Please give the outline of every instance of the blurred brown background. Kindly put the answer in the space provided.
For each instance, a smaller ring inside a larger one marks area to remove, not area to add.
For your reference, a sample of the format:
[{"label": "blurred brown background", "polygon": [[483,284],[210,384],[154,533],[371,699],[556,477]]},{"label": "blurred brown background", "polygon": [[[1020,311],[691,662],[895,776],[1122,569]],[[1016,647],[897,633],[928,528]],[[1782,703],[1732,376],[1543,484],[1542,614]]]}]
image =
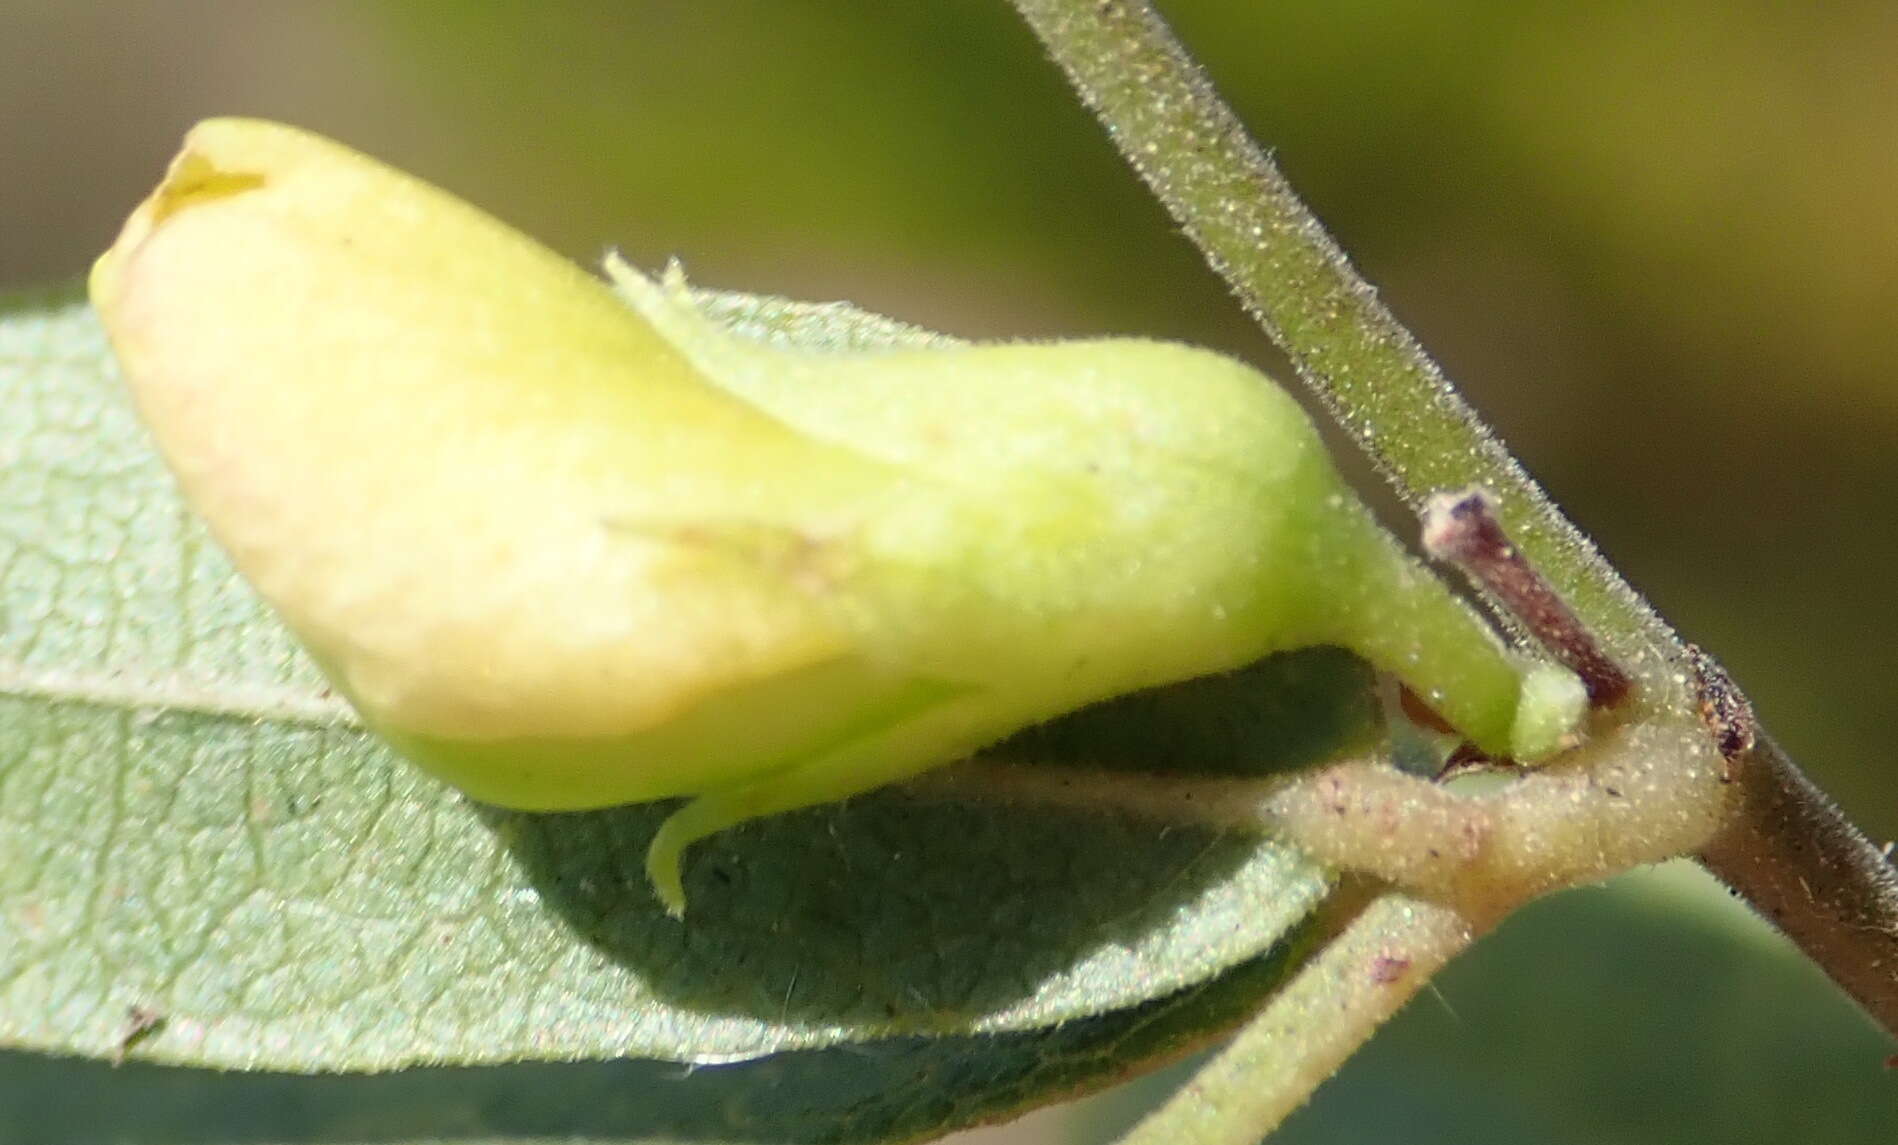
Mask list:
[{"label": "blurred brown background", "polygon": [[[1169,0],[1162,7],[1354,257],[1563,504],[1684,632],[1722,655],[1787,747],[1881,840],[1898,833],[1893,567],[1898,530],[1898,3],[1711,0],[1577,4],[1507,0]],[[585,260],[612,243],[648,265],[674,253],[707,285],[852,301],[960,335],[1138,333],[1208,342],[1269,362],[1263,342],[1114,156],[1002,0],[508,0],[160,0],[148,3],[0,0],[0,290],[77,277],[155,177],[184,127],[206,114],[268,115],[319,130],[430,178]]]}]

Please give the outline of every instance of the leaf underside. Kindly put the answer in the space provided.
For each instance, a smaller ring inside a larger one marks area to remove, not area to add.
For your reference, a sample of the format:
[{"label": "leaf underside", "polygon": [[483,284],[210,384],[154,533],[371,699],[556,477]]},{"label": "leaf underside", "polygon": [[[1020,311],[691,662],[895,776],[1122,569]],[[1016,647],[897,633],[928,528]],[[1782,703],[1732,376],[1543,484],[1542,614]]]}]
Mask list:
[{"label": "leaf underside", "polygon": [[[180,503],[131,411],[92,312],[71,295],[22,300],[0,313],[0,792],[0,1043],[27,1051],[109,1057],[136,1007],[164,1018],[131,1052],[144,1062],[280,1071],[373,1071],[421,1065],[480,1065],[488,1086],[550,1068],[592,1071],[602,1092],[681,1073],[676,1063],[764,1062],[699,1071],[668,1093],[756,1075],[771,1082],[734,1081],[743,1098],[680,1097],[719,1124],[650,1122],[641,1132],[745,1132],[729,1119],[765,1100],[773,1138],[790,1111],[808,1111],[809,1139],[886,1137],[989,1115],[1122,1075],[1228,1024],[1275,983],[1303,922],[1329,889],[1327,874],[1281,845],[1093,813],[920,800],[895,791],[747,825],[699,845],[687,865],[691,912],[684,924],[665,917],[643,880],[643,849],[669,804],[542,816],[481,808],[402,763],[361,729]],[[1318,762],[1362,741],[1370,719],[1366,671],[1350,656],[1323,649],[1272,659],[1241,673],[1130,699],[1021,736],[1007,757],[1113,766],[1273,769]],[[942,341],[936,336],[840,306],[707,293],[707,309],[745,334],[831,352]],[[232,1087],[368,1085],[370,1080],[253,1077],[188,1083]],[[35,1069],[91,1068],[15,1056]],[[601,1132],[633,1132],[608,1116]]]}]

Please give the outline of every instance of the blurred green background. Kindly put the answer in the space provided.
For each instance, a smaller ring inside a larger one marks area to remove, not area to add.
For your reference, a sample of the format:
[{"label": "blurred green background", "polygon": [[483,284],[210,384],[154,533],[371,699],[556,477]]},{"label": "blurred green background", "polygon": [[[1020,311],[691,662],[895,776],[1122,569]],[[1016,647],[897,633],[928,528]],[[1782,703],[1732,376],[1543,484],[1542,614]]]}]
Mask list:
[{"label": "blurred green background", "polygon": [[[1683,632],[1719,653],[1792,753],[1881,841],[1898,833],[1892,574],[1898,529],[1898,4],[1751,0],[1573,3],[1526,0],[1167,0],[1163,10],[1368,275],[1572,514]],[[327,133],[449,187],[582,260],[613,244],[647,265],[676,253],[703,284],[856,303],[964,336],[1145,334],[1214,344],[1269,364],[1271,352],[1118,160],[1002,0],[153,0],[0,0],[0,291],[79,275],[197,117],[236,113],[280,118]],[[1519,1016],[1476,1027],[1487,967],[1544,957],[1527,937],[1546,916],[1592,966],[1651,950],[1587,903],[1546,907],[1445,983],[1450,1024],[1426,997],[1392,1038],[1305,1116],[1339,1127],[1312,1140],[1387,1140],[1391,1109],[1416,1141],[1555,1140],[1547,1126],[1447,1098],[1404,1060],[1454,1061],[1473,1091],[1536,1075],[1589,1085],[1614,1037],[1702,1062],[1722,1057],[1660,999],[1607,985],[1546,1021],[1600,1025],[1519,1054],[1480,1051]],[[1815,1011],[1854,1030],[1873,1117],[1892,1117],[1895,1079],[1876,1070],[1877,1041],[1794,967]],[[1452,1116],[1440,1139],[1403,1114],[1424,1105],[1422,1076]],[[1743,1090],[1753,1067],[1716,1059],[1708,1091]],[[1354,1087],[1387,1097],[1387,1117],[1365,1121],[1367,1100],[1328,1096]],[[1681,1125],[1577,1140],[1673,1141]],[[1352,1080],[1378,1071],[1414,1080],[1404,1092]],[[1784,1139],[1752,1117],[1745,1140]],[[1820,1053],[1785,1031],[1788,1055]]]}]

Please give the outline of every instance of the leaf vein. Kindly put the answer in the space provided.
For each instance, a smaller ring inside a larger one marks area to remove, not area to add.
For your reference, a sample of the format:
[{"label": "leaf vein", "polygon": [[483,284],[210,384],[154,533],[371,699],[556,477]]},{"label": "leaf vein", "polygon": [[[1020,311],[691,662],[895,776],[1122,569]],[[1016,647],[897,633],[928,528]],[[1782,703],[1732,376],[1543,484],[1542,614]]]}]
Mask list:
[{"label": "leaf vein", "polygon": [[176,676],[141,676],[121,670],[75,671],[37,667],[0,657],[0,698],[62,702],[119,710],[127,709],[187,713],[234,719],[327,727],[359,726],[359,721],[344,700],[324,693],[267,685],[199,682]]}]

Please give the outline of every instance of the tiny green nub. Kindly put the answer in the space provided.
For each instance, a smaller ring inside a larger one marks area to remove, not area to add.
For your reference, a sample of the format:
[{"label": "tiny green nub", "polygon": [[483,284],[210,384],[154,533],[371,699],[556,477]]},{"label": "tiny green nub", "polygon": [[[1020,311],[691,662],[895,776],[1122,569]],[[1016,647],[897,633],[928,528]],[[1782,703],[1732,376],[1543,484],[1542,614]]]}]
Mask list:
[{"label": "tiny green nub", "polygon": [[1574,673],[1552,663],[1540,662],[1531,666],[1522,681],[1521,694],[1511,732],[1512,757],[1528,763],[1541,760],[1569,745],[1588,707],[1588,697],[1583,683]]}]

